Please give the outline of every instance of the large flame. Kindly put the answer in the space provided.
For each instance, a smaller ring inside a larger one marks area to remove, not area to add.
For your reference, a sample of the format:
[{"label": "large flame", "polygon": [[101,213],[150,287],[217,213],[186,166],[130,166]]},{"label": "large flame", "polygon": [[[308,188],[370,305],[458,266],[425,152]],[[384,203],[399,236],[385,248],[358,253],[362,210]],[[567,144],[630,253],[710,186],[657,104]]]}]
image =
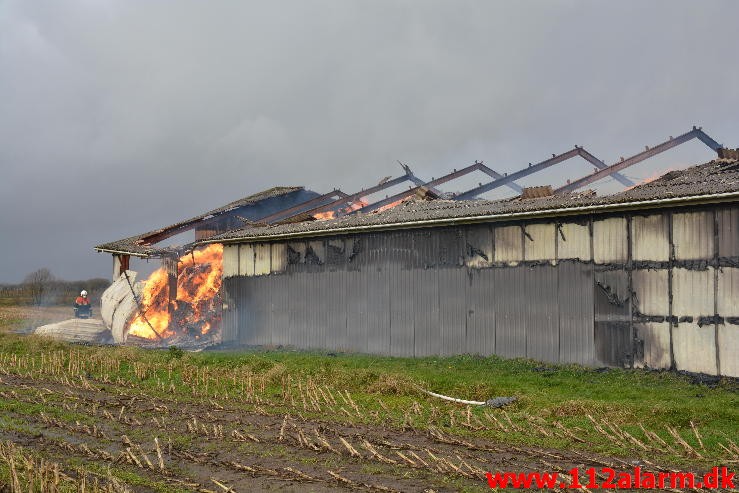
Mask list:
[{"label": "large flame", "polygon": [[172,314],[169,308],[169,298],[168,275],[164,268],[157,269],[145,282],[141,299],[142,311],[130,324],[128,334],[148,339],[161,340],[170,339],[178,335],[187,335],[198,338],[211,332],[220,319],[217,303],[217,296],[221,288],[223,246],[219,244],[212,244],[205,248],[195,251],[180,258],[178,264],[177,297]]}]

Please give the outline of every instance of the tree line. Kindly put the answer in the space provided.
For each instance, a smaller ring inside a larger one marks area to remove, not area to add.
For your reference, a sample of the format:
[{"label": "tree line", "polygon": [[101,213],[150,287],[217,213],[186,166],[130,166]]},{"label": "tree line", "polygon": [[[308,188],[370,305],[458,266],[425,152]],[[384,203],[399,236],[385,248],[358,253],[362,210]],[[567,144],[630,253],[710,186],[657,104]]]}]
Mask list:
[{"label": "tree line", "polygon": [[56,278],[48,268],[42,268],[29,273],[20,284],[0,284],[0,304],[49,305],[71,305],[82,290],[87,290],[93,304],[97,302],[104,291],[110,284],[109,279],[95,278],[86,280],[70,281]]}]

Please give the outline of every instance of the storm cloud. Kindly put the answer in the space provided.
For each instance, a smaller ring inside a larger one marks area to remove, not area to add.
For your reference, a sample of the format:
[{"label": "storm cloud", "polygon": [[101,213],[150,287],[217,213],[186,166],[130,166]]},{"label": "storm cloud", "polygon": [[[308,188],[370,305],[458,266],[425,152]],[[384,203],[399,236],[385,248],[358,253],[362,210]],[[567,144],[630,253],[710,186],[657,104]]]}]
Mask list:
[{"label": "storm cloud", "polygon": [[[499,2],[477,1],[212,1],[0,0],[0,282],[15,282],[34,269],[45,266],[66,279],[110,276],[110,256],[92,252],[93,245],[167,225],[273,185],[302,185],[320,192],[337,187],[350,192],[402,171],[395,160],[406,162],[425,179],[482,160],[499,172],[512,171],[578,143],[609,163],[698,125],[728,147],[739,146],[739,66],[736,62],[738,3],[733,1],[589,2],[583,1]],[[705,162],[713,153],[695,141],[626,172],[637,179],[661,169]],[[591,171],[590,164],[573,162],[533,176],[521,184],[560,183]]]}]

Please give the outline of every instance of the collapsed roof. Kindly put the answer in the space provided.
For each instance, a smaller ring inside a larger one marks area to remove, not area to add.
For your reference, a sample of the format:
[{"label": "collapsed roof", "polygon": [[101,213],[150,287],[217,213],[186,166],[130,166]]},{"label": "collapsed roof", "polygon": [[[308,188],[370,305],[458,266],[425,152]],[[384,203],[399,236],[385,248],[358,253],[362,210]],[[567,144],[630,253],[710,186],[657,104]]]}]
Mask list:
[{"label": "collapsed roof", "polygon": [[739,201],[739,159],[720,159],[679,171],[671,171],[652,181],[612,195],[596,196],[593,191],[576,192],[526,199],[520,197],[504,200],[467,200],[463,201],[445,200],[409,200],[383,212],[365,214],[357,213],[333,220],[304,222],[267,226],[250,226],[220,234],[199,243],[223,242],[260,241],[298,237],[348,233],[368,229],[398,229],[487,220],[509,220],[518,218],[552,216],[568,214],[641,208],[647,208],[684,202],[717,201]]},{"label": "collapsed roof", "polygon": [[[655,145],[609,166],[579,146],[514,172],[501,174],[479,162],[427,182],[415,176],[407,165],[400,163],[405,173],[397,177],[385,177],[378,184],[349,195],[337,189],[322,195],[299,187],[275,187],[246,197],[200,215],[156,230],[96,246],[96,250],[117,255],[130,255],[142,257],[175,257],[203,243],[220,242],[343,231],[371,226],[454,220],[494,215],[529,214],[556,211],[562,213],[569,208],[645,202],[673,197],[688,197],[724,186],[736,193],[736,183],[734,177],[722,185],[710,178],[712,168],[722,175],[732,173],[730,164],[737,161],[736,151],[724,148],[697,126],[690,131]],[[716,152],[723,159],[673,175],[668,174],[648,186],[642,185],[614,195],[596,198],[592,192],[575,192],[580,188],[609,175],[625,186],[633,186],[632,182],[620,173],[625,168],[693,139],[697,139]],[[515,181],[578,156],[595,166],[595,172],[555,189],[544,187],[524,189]],[[487,174],[491,181],[456,195],[441,192],[438,186],[475,171]],[[477,196],[502,186],[508,187],[523,195],[514,199],[495,201],[475,200]],[[166,239],[189,230],[195,230],[195,241],[182,246],[161,247],[156,245]],[[408,181],[415,186],[375,202],[365,202],[365,198]],[[711,186],[697,190],[694,185],[701,180],[709,180]]]}]

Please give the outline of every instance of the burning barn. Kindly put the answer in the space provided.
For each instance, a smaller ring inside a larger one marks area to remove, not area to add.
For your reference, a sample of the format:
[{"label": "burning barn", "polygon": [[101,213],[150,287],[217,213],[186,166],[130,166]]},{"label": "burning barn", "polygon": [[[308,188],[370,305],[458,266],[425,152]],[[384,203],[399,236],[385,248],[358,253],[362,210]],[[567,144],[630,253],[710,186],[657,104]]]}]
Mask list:
[{"label": "burning barn", "polygon": [[[170,228],[96,247],[115,255],[118,296],[108,305],[122,307],[114,334],[121,341],[128,335],[170,341],[186,335],[245,345],[285,346],[403,356],[449,355],[467,353],[532,358],[544,361],[631,367],[672,368],[702,373],[739,376],[739,312],[734,301],[739,297],[739,156],[697,129],[610,166],[600,165],[594,173],[557,189],[546,187],[522,189],[514,180],[574,156],[592,156],[580,147],[505,176],[478,163],[435,180],[421,181],[406,168],[406,174],[352,195],[336,190],[323,195],[301,189],[273,189]],[[575,190],[691,138],[698,138],[718,152],[720,159],[667,175],[617,194],[600,197]],[[161,256],[165,264],[157,282],[148,281],[144,290],[125,269],[128,255]],[[436,188],[472,168],[488,173],[491,182],[452,197]],[[185,228],[203,232],[189,248],[192,253],[155,247],[152,240]],[[466,200],[502,185],[521,193],[515,198],[500,201]],[[391,182],[410,181],[415,187],[374,202],[366,198]],[[297,192],[303,195],[292,204],[251,214],[261,201]],[[210,287],[185,272],[196,266],[209,275]],[[215,249],[217,259],[197,261],[202,249]],[[154,314],[165,314],[161,326]],[[208,301],[198,315],[195,307]]]}]

